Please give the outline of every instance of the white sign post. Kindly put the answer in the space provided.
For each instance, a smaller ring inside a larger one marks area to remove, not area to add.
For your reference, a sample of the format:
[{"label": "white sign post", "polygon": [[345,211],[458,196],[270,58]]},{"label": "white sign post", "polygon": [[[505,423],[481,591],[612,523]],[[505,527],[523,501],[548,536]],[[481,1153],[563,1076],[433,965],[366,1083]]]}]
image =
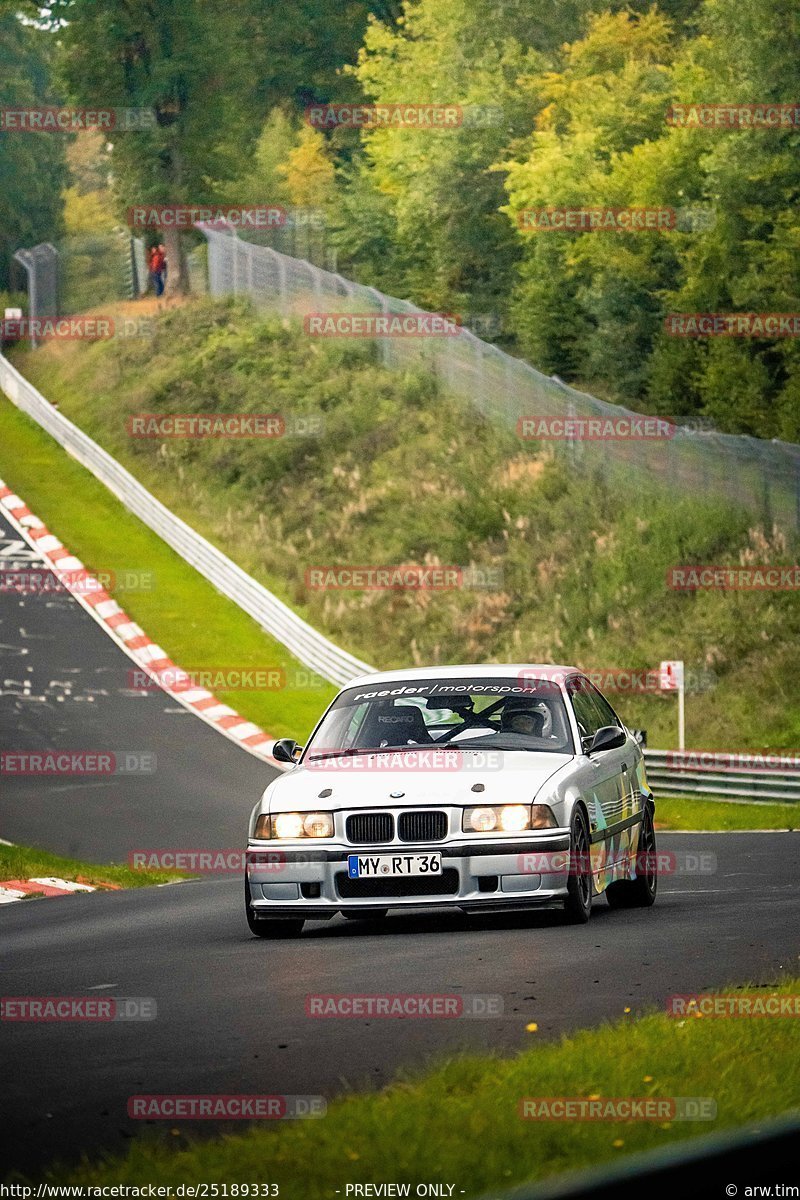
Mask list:
[{"label": "white sign post", "polygon": [[660,688],[664,691],[670,691],[677,690],[678,694],[679,751],[685,750],[685,698],[684,675],[684,663],[680,659],[671,661],[662,661],[660,665]]}]

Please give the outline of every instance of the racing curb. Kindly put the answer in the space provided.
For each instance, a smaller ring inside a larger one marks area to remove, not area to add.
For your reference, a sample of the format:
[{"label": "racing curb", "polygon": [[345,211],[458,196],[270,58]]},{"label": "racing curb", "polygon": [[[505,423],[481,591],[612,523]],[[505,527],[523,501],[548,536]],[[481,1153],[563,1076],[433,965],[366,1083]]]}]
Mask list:
[{"label": "racing curb", "polygon": [[119,890],[119,884],[106,884],[101,888],[75,881],[69,881],[56,877],[42,877],[25,880],[5,880],[0,883],[0,904],[16,902],[24,899],[31,895],[50,897],[92,892],[99,890]]},{"label": "racing curb", "polygon": [[182,672],[161,647],[154,643],[109,594],[78,558],[74,556],[13,491],[0,478],[0,507],[29,544],[40,554],[61,584],[131,658],[166,693],[189,711],[261,760],[278,769],[285,770],[287,766],[275,760],[270,754],[275,738],[221,702],[208,690],[201,687],[179,690],[170,685]]}]

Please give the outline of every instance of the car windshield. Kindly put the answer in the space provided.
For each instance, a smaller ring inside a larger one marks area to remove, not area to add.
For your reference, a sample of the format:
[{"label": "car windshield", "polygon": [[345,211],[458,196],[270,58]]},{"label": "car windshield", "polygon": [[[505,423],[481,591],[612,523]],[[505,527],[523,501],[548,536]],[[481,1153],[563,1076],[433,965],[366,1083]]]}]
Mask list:
[{"label": "car windshield", "polygon": [[456,677],[367,684],[345,690],[335,700],[305,750],[303,761],[437,745],[459,751],[492,750],[573,753],[572,739],[564,703],[559,686],[551,680],[512,677],[482,678]]}]

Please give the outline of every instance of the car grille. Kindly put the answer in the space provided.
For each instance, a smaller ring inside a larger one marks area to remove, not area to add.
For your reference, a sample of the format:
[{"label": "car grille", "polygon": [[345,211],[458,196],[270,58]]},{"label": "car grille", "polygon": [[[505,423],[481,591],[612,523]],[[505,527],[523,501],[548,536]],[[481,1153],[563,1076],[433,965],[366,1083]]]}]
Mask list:
[{"label": "car grille", "polygon": [[458,893],[459,883],[459,874],[456,868],[447,868],[439,876],[416,876],[401,878],[379,879],[350,879],[346,873],[337,873],[335,878],[339,896],[343,899],[396,898],[423,896],[454,895]]},{"label": "car grille", "polygon": [[401,813],[398,820],[398,835],[400,840],[406,842],[427,842],[441,840],[446,836],[448,827],[447,813],[441,811],[419,810]]},{"label": "car grille", "polygon": [[392,840],[394,829],[394,819],[391,813],[366,813],[351,814],[346,821],[346,837],[352,844],[370,844],[387,843]]}]

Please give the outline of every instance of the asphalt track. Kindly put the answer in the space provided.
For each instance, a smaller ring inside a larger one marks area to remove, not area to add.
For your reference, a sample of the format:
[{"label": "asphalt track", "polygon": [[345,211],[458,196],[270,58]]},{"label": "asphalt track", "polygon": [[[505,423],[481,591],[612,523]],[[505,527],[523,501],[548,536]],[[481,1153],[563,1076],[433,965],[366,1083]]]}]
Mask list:
[{"label": "asphalt track", "polygon": [[[202,849],[240,846],[250,809],[276,771],[228,740],[161,691],[132,688],[134,664],[70,594],[21,595],[0,591],[0,747],[7,751],[65,750],[144,754],[145,772],[76,778],[3,775],[0,781],[0,838],[92,861],[125,861],[132,849],[181,847]],[[39,561],[0,514],[0,568],[34,569]]]},{"label": "asphalt track", "polygon": [[[535,1019],[541,1038],[650,1006],[663,1007],[666,997],[748,979],[768,984],[797,965],[800,907],[795,876],[800,834],[662,835],[661,849],[697,847],[717,853],[717,874],[665,878],[655,908],[644,911],[613,911],[600,901],[587,927],[562,927],[556,915],[388,917],[380,932],[362,923],[312,923],[297,942],[264,942],[252,938],[244,923],[240,880],[217,880],[125,893],[80,896],[7,905],[0,913],[0,951],[4,995],[109,995],[156,998],[157,1018],[147,1023],[0,1024],[5,1079],[0,1092],[0,1127],[9,1143],[2,1160],[31,1171],[50,1158],[73,1159],[81,1150],[122,1150],[146,1123],[128,1120],[125,1109],[130,1095],[219,1093],[333,1095],[345,1089],[384,1084],[396,1070],[463,1048],[513,1051],[531,1042],[524,1025]],[[305,996],[318,993],[473,993],[503,995],[504,1017],[488,1019],[320,1019],[306,1017]],[[174,1122],[161,1123],[160,1136],[167,1137]]]},{"label": "asphalt track", "polygon": [[[797,969],[800,906],[795,879],[800,834],[661,835],[660,848],[715,853],[715,873],[663,877],[657,906],[650,911],[612,911],[600,900],[587,927],[563,927],[555,913],[475,917],[391,915],[381,927],[349,922],[311,923],[296,942],[263,942],[251,937],[244,923],[241,880],[223,878],[135,892],[86,895],[8,905],[0,909],[0,956],[3,996],[85,996],[153,997],[157,1019],[130,1023],[0,1023],[2,1168],[35,1173],[45,1164],[103,1150],[123,1151],[136,1136],[170,1138],[174,1120],[153,1125],[127,1118],[128,1096],[146,1094],[246,1093],[332,1096],[349,1088],[380,1086],[397,1072],[464,1049],[512,1052],[531,1042],[524,1025],[535,1019],[540,1038],[665,1003],[666,997],[744,980],[767,984]],[[156,773],[94,781],[2,778],[0,836],[98,860],[124,859],[135,846],[241,846],[245,815],[271,770],[159,694],[133,695],[126,684],[130,661],[71,599],[0,595],[0,732],[3,748],[145,749],[157,754]],[[415,1020],[316,1019],[306,1016],[306,996],[319,993],[499,994],[504,1016],[487,1019]],[[13,536],[0,529],[0,552]],[[204,1136],[221,1128],[202,1122]]]}]

